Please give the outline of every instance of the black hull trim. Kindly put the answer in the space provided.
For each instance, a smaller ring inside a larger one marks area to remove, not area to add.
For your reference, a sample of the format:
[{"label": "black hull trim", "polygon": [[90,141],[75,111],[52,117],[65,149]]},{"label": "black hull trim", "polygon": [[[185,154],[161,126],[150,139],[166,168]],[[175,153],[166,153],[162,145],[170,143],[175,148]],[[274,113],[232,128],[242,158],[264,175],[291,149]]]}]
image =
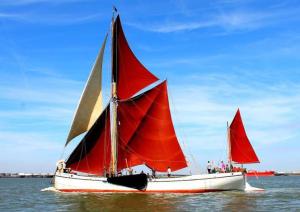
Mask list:
[{"label": "black hull trim", "polygon": [[130,175],[113,177],[108,177],[106,181],[112,184],[123,186],[139,190],[145,190],[147,186],[148,181],[147,179],[147,175],[145,174],[138,174],[134,175]]}]

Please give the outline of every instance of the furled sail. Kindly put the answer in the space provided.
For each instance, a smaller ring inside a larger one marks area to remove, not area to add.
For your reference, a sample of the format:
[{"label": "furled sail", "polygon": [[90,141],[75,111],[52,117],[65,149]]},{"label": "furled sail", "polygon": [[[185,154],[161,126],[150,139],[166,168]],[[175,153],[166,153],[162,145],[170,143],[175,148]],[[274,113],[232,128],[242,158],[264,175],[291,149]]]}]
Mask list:
[{"label": "furled sail", "polygon": [[228,130],[229,130],[229,134],[230,156],[232,161],[238,163],[242,164],[251,163],[259,163],[259,160],[249,140],[245,131],[240,113],[239,109],[238,109],[234,118]]},{"label": "furled sail", "polygon": [[73,170],[92,174],[101,175],[105,174],[109,169],[111,149],[110,124],[110,104],[104,110],[101,115],[97,120],[92,127],[79,144],[71,154],[66,163],[67,167]]},{"label": "furled sail", "polygon": [[118,170],[125,169],[127,165],[132,166],[144,164],[158,171],[165,172],[169,166],[173,171],[188,167],[183,153],[177,139],[171,117],[169,106],[166,80],[150,90],[130,99],[118,103],[118,118],[119,122],[118,131]]},{"label": "furled sail", "polygon": [[83,92],[76,111],[74,117],[71,127],[70,131],[67,138],[66,145],[75,137],[79,135],[84,132],[88,131],[100,115],[102,111],[102,67],[104,51],[107,39],[107,35],[106,35],[100,51],[98,55],[84,90]]},{"label": "furled sail", "polygon": [[144,67],[135,56],[129,46],[124,34],[121,24],[119,15],[114,22],[114,28],[113,35],[114,39],[113,44],[113,80],[117,85],[117,94],[119,99],[125,99],[129,98],[135,94],[142,89],[153,83],[159,79],[155,76]]}]

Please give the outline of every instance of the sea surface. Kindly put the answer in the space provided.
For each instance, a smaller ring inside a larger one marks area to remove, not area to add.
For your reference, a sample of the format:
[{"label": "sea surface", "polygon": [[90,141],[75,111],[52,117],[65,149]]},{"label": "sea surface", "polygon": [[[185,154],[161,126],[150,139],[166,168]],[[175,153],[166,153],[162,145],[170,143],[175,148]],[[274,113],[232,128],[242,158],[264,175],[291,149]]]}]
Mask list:
[{"label": "sea surface", "polygon": [[28,178],[8,179],[0,178],[0,212],[13,211],[160,211],[236,211],[300,211],[300,176],[281,176],[279,177],[263,177],[256,179],[255,177],[248,180],[251,185],[257,187],[264,188],[265,192],[241,192],[237,191],[193,194],[118,194],[107,193],[105,194],[97,193],[64,193],[49,191],[40,191],[50,186],[50,179]]}]

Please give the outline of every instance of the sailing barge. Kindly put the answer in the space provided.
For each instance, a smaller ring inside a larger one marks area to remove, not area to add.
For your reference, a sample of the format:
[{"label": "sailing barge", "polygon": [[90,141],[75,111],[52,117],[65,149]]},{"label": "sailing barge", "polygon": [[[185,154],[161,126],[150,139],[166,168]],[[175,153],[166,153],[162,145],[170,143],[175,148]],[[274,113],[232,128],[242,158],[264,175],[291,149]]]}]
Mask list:
[{"label": "sailing barge", "polygon": [[[97,58],[78,105],[65,146],[74,138],[82,133],[87,132],[83,138],[66,161],[60,161],[54,178],[54,186],[57,190],[65,192],[149,192],[172,193],[191,193],[236,190],[244,190],[246,186],[246,176],[243,172],[194,175],[178,177],[160,178],[149,178],[144,174],[137,174],[122,176],[117,176],[119,172],[131,166],[144,165],[158,172],[166,172],[169,166],[174,171],[188,167],[186,159],[177,139],[173,125],[169,105],[167,87],[167,81],[161,81],[141,64],[130,48],[124,34],[119,16],[112,19],[112,51],[111,55],[112,65],[112,73],[111,82],[112,94],[108,104],[102,109],[102,64],[107,35]],[[73,170],[69,174],[63,170]],[[234,145],[230,150],[234,153]],[[244,146],[251,145],[248,141]]]}]

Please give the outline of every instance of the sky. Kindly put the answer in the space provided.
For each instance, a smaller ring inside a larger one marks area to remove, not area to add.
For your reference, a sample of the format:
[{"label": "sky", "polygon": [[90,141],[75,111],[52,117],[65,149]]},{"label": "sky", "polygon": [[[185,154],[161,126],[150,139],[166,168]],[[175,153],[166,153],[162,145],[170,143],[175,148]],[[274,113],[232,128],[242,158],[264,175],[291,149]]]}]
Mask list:
[{"label": "sky", "polygon": [[[56,161],[62,157],[66,158],[80,137],[64,150],[64,145],[76,106],[105,35],[109,31],[112,13],[112,4],[118,8],[125,33],[132,50],[142,63],[153,73],[161,79],[167,79],[173,120],[178,138],[194,170],[204,172],[207,160],[213,160],[217,163],[227,158],[226,122],[231,122],[237,109],[240,108],[247,134],[261,162],[260,164],[246,165],[250,169],[285,171],[300,170],[300,39],[300,3],[295,0],[265,0],[218,0],[210,1],[188,0],[144,1],[140,0],[124,1],[74,0],[0,0],[0,124],[0,172],[54,172]],[[103,69],[104,98],[106,103],[110,95],[110,48],[108,44]]]}]

